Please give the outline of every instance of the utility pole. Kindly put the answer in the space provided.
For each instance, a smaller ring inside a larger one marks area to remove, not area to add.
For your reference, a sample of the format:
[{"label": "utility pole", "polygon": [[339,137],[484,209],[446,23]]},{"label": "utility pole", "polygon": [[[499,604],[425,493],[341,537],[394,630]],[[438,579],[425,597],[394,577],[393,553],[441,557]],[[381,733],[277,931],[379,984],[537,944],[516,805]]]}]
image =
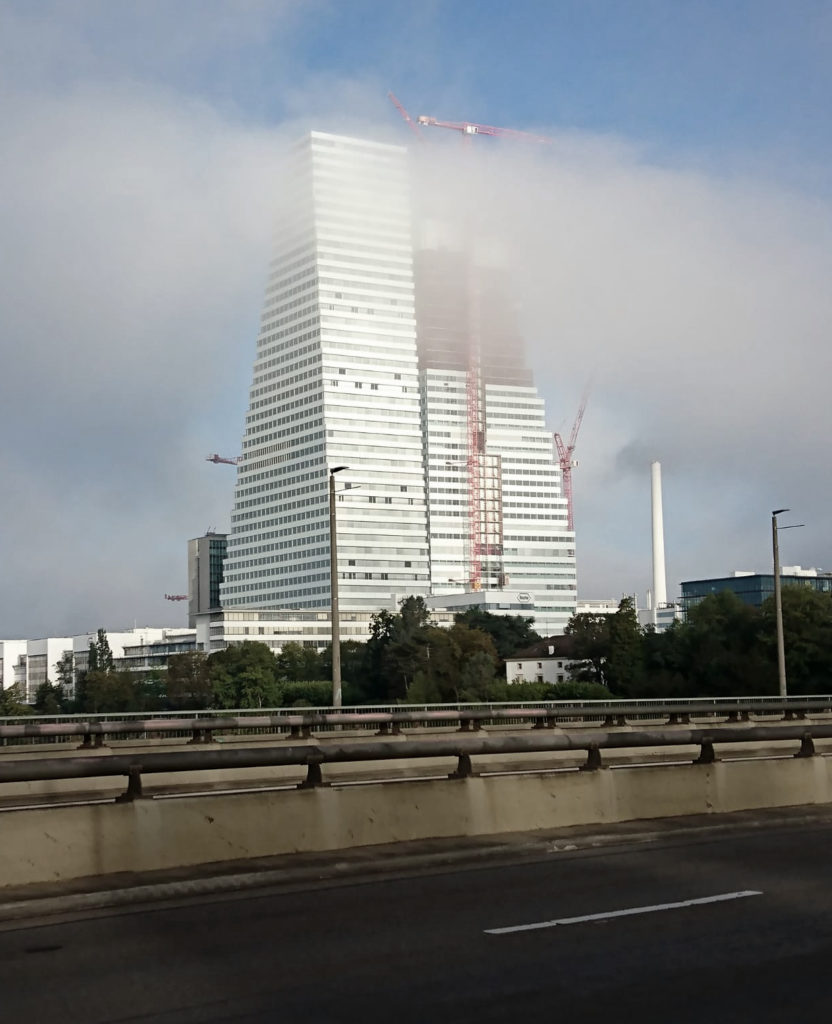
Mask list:
[{"label": "utility pole", "polygon": [[772,537],[776,626],[779,690],[780,697],[786,698],[787,692],[782,604],[777,515],[790,510],[784,508],[772,511]]},{"label": "utility pole", "polygon": [[350,467],[341,465],[329,469],[329,517],[330,553],[331,622],[332,672],[332,706],[339,709],[342,704],[342,693],[340,647],[340,628],[338,582],[337,536],[335,474]]}]

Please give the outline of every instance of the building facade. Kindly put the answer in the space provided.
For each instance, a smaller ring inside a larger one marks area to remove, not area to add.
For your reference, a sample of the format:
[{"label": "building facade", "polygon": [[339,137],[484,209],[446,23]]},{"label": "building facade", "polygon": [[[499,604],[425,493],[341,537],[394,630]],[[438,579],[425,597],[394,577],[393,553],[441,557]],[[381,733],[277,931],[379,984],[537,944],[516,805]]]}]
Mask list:
[{"label": "building facade", "polygon": [[[732,592],[744,602],[755,607],[760,607],[766,599],[774,596],[774,575],[741,571],[737,571],[726,577],[701,580],[687,581],[681,582],[681,603],[685,613],[709,595],[724,591]],[[818,569],[805,569],[800,566],[782,566],[781,571],[781,586],[802,586],[811,588],[821,592],[832,593],[832,574]]]},{"label": "building facade", "polygon": [[188,545],[189,617],[189,627],[194,628],[197,616],[220,608],[220,592],[227,547],[227,534],[210,532],[203,536],[189,540]]},{"label": "building facade", "polygon": [[482,602],[478,593],[506,594],[491,603],[514,615],[519,603],[545,633],[560,633],[576,607],[574,534],[569,532],[558,464],[543,405],[526,362],[504,271],[479,265],[473,247],[450,249],[415,245],[407,154],[405,148],[313,132],[293,149],[259,335],[220,595],[223,611],[330,611],[329,473],[337,468],[338,583],[341,615],[356,615],[366,630],[370,615],[382,608],[394,610],[405,595],[423,596],[438,610],[443,598],[469,594],[468,607]]},{"label": "building facade", "polygon": [[[0,689],[16,688],[21,700],[30,704],[35,702],[38,688],[45,682],[56,684],[61,682],[59,663],[66,662],[73,678],[67,696],[74,696],[73,686],[80,674],[88,669],[90,644],[97,639],[97,631],[69,637],[55,637],[24,640],[0,640]],[[185,653],[196,650],[196,630],[180,628],[141,627],[123,631],[104,631],[113,656],[115,670],[123,671],[147,671],[154,668],[164,668],[171,654]]]}]

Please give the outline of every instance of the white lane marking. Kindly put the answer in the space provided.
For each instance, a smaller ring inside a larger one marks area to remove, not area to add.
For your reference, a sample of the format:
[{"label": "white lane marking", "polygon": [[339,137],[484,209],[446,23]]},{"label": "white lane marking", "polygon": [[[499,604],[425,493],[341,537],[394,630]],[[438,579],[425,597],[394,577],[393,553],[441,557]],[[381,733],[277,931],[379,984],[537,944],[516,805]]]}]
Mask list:
[{"label": "white lane marking", "polygon": [[691,907],[701,905],[728,901],[763,894],[760,890],[745,890],[676,902],[645,906],[553,920],[522,925],[490,929],[485,929],[485,933],[496,935],[535,930],[594,921],[600,921],[616,918]]}]

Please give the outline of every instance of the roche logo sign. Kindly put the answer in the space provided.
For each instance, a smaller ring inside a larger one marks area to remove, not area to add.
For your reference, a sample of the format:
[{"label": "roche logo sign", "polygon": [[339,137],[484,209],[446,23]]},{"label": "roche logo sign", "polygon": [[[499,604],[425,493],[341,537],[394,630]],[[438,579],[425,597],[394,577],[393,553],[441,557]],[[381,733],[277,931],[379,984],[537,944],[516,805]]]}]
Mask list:
[{"label": "roche logo sign", "polygon": [[527,592],[520,592],[517,594],[517,598],[520,603],[533,603],[534,599],[533,595]]}]

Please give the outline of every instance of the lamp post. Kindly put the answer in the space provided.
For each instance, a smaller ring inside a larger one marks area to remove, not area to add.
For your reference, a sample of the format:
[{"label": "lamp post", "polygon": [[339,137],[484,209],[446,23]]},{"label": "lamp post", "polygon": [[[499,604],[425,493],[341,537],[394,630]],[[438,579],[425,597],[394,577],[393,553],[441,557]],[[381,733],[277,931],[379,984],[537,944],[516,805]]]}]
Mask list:
[{"label": "lamp post", "polygon": [[786,508],[772,511],[772,536],[775,608],[777,643],[779,691],[781,697],[787,697],[784,637],[782,610],[782,598],[779,553],[778,531],[784,529],[799,528],[805,524],[794,524],[786,526],[779,526],[776,517],[780,514],[791,510]]},{"label": "lamp post", "polygon": [[781,697],[786,697],[787,693],[782,605],[777,516],[782,513],[790,510],[783,508],[772,511],[772,535],[773,557],[774,587],[777,646],[779,693]]},{"label": "lamp post", "polygon": [[335,474],[350,467],[342,465],[333,467],[329,471],[329,518],[330,554],[331,623],[332,671],[332,707],[341,708],[342,698],[340,648],[340,630],[338,580]]}]

